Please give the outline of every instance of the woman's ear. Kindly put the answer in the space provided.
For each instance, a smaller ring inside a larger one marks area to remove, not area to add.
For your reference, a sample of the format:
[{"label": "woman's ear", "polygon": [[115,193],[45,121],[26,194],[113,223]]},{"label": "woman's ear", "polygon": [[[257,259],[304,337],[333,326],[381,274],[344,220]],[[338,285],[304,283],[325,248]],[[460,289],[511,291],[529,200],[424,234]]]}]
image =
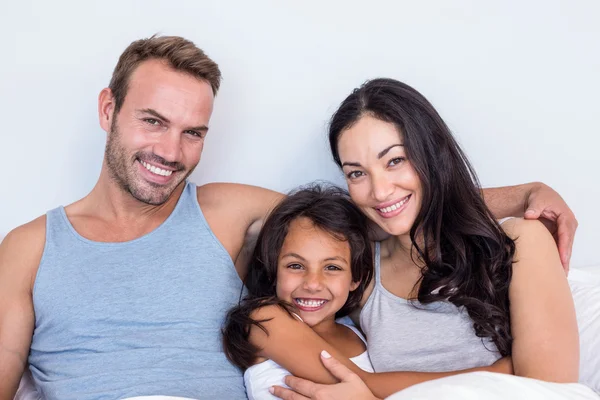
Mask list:
[{"label": "woman's ear", "polygon": [[355,290],[359,287],[360,283],[360,281],[356,281],[356,282],[353,281],[350,286],[350,292],[354,291]]}]

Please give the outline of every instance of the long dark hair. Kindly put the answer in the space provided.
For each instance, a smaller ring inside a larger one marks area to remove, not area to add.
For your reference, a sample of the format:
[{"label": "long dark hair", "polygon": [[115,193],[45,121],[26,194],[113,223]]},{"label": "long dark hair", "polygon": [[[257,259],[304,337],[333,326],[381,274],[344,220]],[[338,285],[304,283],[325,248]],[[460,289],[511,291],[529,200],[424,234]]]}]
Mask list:
[{"label": "long dark hair", "polygon": [[265,222],[259,235],[245,280],[247,295],[239,304],[228,312],[223,330],[223,342],[225,353],[230,361],[242,369],[246,369],[254,363],[258,349],[248,341],[250,330],[253,324],[268,333],[261,322],[251,318],[252,312],[261,307],[269,305],[278,305],[291,314],[295,308],[292,304],[279,300],[276,296],[276,287],[278,258],[291,222],[301,217],[309,218],[315,226],[327,232],[338,240],[347,241],[350,247],[352,280],[359,283],[358,288],[350,292],[347,300],[343,307],[336,313],[336,317],[345,316],[357,308],[373,274],[373,260],[371,247],[368,235],[368,219],[351,201],[346,191],[334,186],[314,184],[295,191],[282,201],[271,213]]},{"label": "long dark hair", "polygon": [[504,232],[484,202],[479,182],[472,167],[447,126],[432,105],[415,89],[396,80],[380,78],[369,81],[352,92],[342,103],[330,121],[329,140],[334,161],[341,167],[338,145],[339,136],[366,114],[395,125],[402,134],[404,149],[421,182],[423,194],[421,208],[410,231],[410,237],[417,257],[424,265],[416,300],[424,304],[438,301],[448,301],[467,310],[477,337],[492,339],[502,356],[511,354],[512,337],[511,333],[508,290],[511,278],[515,244]]}]

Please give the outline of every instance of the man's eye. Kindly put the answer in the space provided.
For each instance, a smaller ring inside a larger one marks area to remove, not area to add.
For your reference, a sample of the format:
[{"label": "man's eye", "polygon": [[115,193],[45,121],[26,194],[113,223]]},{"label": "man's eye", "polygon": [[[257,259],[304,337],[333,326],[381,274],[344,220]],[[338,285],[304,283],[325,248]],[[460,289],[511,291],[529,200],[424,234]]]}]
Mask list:
[{"label": "man's eye", "polygon": [[191,135],[194,136],[202,138],[205,136],[203,133],[197,131],[191,130],[187,130],[189,131],[185,131],[186,133]]},{"label": "man's eye", "polygon": [[396,157],[398,158],[394,158],[389,161],[388,166],[394,166],[399,164],[406,160],[405,159],[404,157]]},{"label": "man's eye", "polygon": [[156,119],[152,118],[147,118],[143,120],[148,124],[152,125],[157,126],[155,125],[160,125],[160,121]]}]

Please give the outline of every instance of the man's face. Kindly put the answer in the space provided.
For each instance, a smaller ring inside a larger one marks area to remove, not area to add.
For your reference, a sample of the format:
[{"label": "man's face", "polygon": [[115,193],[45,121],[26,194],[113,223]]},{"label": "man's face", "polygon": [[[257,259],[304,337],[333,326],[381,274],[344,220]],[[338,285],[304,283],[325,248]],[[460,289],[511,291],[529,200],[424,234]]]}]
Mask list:
[{"label": "man's face", "polygon": [[213,107],[214,97],[210,84],[187,74],[173,70],[162,61],[150,60],[142,63],[131,75],[126,96],[119,112],[112,115],[105,153],[105,160],[111,178],[124,190],[143,203],[157,205],[164,203],[178,186],[192,173],[200,159]]}]

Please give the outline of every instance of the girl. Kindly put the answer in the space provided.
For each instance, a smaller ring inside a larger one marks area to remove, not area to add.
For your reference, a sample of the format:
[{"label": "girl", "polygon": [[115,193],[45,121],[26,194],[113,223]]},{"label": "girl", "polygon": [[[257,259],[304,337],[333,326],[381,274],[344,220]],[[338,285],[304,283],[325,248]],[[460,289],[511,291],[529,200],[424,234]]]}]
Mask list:
[{"label": "girl", "polygon": [[[279,340],[278,330],[287,325],[279,323],[281,318],[293,325],[307,325],[322,338],[364,370],[372,372],[364,337],[351,323],[337,323],[336,319],[347,315],[357,307],[372,277],[372,251],[368,244],[367,219],[340,188],[313,186],[297,191],[288,197],[271,213],[260,234],[246,280],[248,294],[240,304],[229,312],[223,334],[224,345],[227,356],[236,365],[245,370],[244,378],[249,399],[275,398],[268,391],[274,385],[282,385],[288,369],[303,376],[310,376],[308,369],[315,362],[307,362],[314,354],[306,353],[287,357],[285,350],[288,341]],[[274,318],[270,313],[278,310],[285,314]],[[282,351],[281,356],[272,359]],[[292,331],[284,334],[293,335]]]}]

